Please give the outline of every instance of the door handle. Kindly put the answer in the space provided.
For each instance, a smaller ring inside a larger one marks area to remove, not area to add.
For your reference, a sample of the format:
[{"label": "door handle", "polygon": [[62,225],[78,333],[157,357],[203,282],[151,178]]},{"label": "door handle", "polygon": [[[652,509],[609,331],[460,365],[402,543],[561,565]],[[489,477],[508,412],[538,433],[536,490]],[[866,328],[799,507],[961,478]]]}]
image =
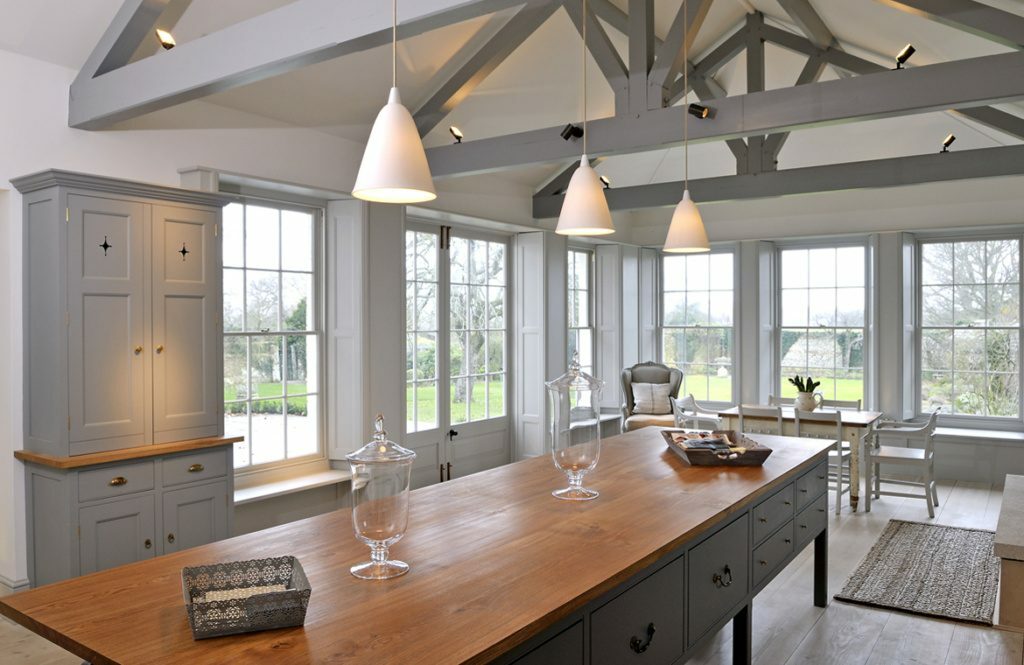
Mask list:
[{"label": "door handle", "polygon": [[173,544],[175,541],[175,537],[173,533],[169,533],[167,536],[167,542]]},{"label": "door handle", "polygon": [[447,472],[447,480],[451,481],[451,475],[452,465],[450,462],[446,464]]},{"label": "door handle", "polygon": [[147,539],[144,541],[144,545],[145,549],[151,549],[152,547],[152,543],[151,539]]},{"label": "door handle", "polygon": [[456,430],[452,429],[450,429],[448,433],[449,439],[451,439],[455,438],[459,434]]},{"label": "door handle", "polygon": [[141,354],[143,350],[143,346],[139,345],[134,348],[134,354],[137,355]]},{"label": "door handle", "polygon": [[722,588],[731,586],[733,579],[730,567],[727,564],[724,568],[722,573],[715,573],[712,578],[712,580],[716,587]]},{"label": "door handle", "polygon": [[161,354],[164,350],[164,346],[161,344],[157,346],[155,350],[157,354]]},{"label": "door handle", "polygon": [[440,472],[439,482],[444,482],[445,478],[444,477],[444,472],[445,468],[443,463],[439,465],[439,474]]},{"label": "door handle", "polygon": [[655,625],[653,623],[649,623],[646,630],[646,640],[642,640],[641,638],[634,636],[630,638],[630,648],[637,654],[643,653],[648,649],[652,642],[656,629]]}]

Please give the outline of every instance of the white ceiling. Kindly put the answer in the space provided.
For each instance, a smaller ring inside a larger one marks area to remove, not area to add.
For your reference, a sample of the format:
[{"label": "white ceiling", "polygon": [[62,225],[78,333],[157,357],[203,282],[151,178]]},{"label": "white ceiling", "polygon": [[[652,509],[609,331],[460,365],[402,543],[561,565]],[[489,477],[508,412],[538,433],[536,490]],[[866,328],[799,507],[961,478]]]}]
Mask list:
[{"label": "white ceiling", "polygon": [[[424,141],[430,146],[448,142],[447,126],[457,124],[470,140],[564,123],[580,119],[580,39],[565,12],[560,9],[463,101]],[[390,50],[383,47],[306,68],[205,98],[205,102],[245,112],[250,124],[266,117],[268,126],[297,126],[363,141],[389,87]],[[792,133],[780,156],[781,168],[932,152],[949,131],[957,135],[956,149],[1018,143],[1014,138],[951,115],[939,113],[806,130]],[[1006,52],[1007,48],[976,36],[892,8],[876,0],[810,0],[846,49],[884,65],[908,41],[917,47],[911,66]],[[71,68],[79,68],[121,4],[121,0],[1,0],[3,20],[0,24],[0,47]],[[399,82],[405,103],[413,109],[429,96],[444,65],[480,30],[493,30],[508,13],[471,20],[402,41],[399,47]],[[287,4],[292,0],[194,0],[173,31],[181,44],[239,21]],[[764,13],[770,23],[794,29],[776,0],[715,0],[694,43],[695,60],[739,26],[750,6]],[[619,186],[679,179],[683,170],[680,148],[608,158],[597,168]],[[691,146],[691,177],[733,174],[736,164],[723,142]],[[805,58],[769,44],[766,50],[767,88],[789,87],[802,67]],[[193,103],[141,119],[148,126],[221,126],[222,118],[206,120]],[[592,60],[588,60],[589,118],[613,114],[612,93]],[[730,95],[745,93],[744,58],[742,54],[719,72],[718,78]],[[522,168],[502,175],[519,184],[539,184],[560,168],[556,166]],[[655,0],[657,33],[663,37],[682,0]],[[1024,16],[1022,0],[986,0],[987,4]],[[610,37],[625,59],[626,38],[606,25]],[[1024,106],[1004,105],[1009,112],[1024,115]],[[628,0],[612,0],[625,9]]]}]

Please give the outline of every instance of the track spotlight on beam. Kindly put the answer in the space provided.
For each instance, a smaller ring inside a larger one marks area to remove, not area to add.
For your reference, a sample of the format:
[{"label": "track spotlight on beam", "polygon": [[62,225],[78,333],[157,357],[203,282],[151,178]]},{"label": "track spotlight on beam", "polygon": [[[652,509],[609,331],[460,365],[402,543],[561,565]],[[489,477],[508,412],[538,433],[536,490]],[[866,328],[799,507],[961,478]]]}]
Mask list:
[{"label": "track spotlight on beam", "polygon": [[695,103],[691,103],[688,107],[688,112],[694,116],[701,119],[705,119],[710,116],[711,108]]},{"label": "track spotlight on beam", "polygon": [[904,65],[916,51],[913,45],[908,43],[896,56],[896,65],[895,69],[902,69]]},{"label": "track spotlight on beam", "polygon": [[940,153],[948,153],[950,145],[957,139],[954,134],[950,133],[942,142],[942,148]]},{"label": "track spotlight on beam", "polygon": [[166,50],[172,49],[176,46],[176,42],[172,34],[168,31],[158,28],[155,32],[160,45]]},{"label": "track spotlight on beam", "polygon": [[605,190],[606,190],[610,189],[610,179],[605,175],[600,175],[599,179],[603,185]]},{"label": "track spotlight on beam", "polygon": [[461,143],[464,136],[463,132],[456,126],[449,126],[449,132],[455,140],[455,143]]},{"label": "track spotlight on beam", "polygon": [[561,130],[560,135],[563,139],[567,141],[580,138],[584,135],[584,131],[582,127],[569,123]]}]

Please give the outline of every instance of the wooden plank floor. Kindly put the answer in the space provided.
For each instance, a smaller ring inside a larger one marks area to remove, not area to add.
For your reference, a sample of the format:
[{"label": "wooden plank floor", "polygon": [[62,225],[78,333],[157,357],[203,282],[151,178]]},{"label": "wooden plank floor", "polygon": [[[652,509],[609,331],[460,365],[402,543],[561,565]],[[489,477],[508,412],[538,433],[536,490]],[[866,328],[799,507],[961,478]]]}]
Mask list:
[{"label": "wooden plank floor", "polygon": [[[830,601],[826,609],[812,607],[812,548],[808,548],[754,600],[754,662],[760,665],[977,665],[1024,665],[1024,635]],[[873,503],[871,514],[845,511],[837,518],[831,512],[829,586],[830,596],[839,590],[891,518],[928,522],[924,501],[885,496]],[[961,482],[939,485],[939,506],[934,523],[995,529],[1002,493],[985,484]],[[0,660],[5,664],[60,665],[80,665],[80,659],[0,617]],[[727,629],[688,662],[701,665],[726,665],[731,663],[731,631]]]},{"label": "wooden plank floor", "polygon": [[[890,519],[929,522],[925,501],[895,497],[883,497],[873,502],[871,513],[845,511],[838,517],[830,512],[829,606],[824,609],[812,607],[812,548],[808,548],[755,599],[753,611],[753,641],[754,663],[758,665],[1006,665],[1024,665],[1024,635],[1016,633],[842,603],[831,599],[873,545]],[[960,482],[939,484],[939,505],[934,523],[995,530],[1002,492],[982,483]],[[731,665],[731,628],[720,632],[718,639],[695,655],[688,663],[703,665]]]}]

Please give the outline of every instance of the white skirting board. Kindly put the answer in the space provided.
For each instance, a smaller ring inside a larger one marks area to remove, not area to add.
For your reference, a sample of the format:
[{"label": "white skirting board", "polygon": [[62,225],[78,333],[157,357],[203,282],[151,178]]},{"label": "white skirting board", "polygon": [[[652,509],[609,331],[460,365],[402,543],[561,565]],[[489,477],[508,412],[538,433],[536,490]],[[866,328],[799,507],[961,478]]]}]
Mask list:
[{"label": "white skirting board", "polygon": [[3,575],[0,575],[0,595],[7,595],[28,589],[30,585],[29,580],[25,578],[18,580],[13,580]]}]

